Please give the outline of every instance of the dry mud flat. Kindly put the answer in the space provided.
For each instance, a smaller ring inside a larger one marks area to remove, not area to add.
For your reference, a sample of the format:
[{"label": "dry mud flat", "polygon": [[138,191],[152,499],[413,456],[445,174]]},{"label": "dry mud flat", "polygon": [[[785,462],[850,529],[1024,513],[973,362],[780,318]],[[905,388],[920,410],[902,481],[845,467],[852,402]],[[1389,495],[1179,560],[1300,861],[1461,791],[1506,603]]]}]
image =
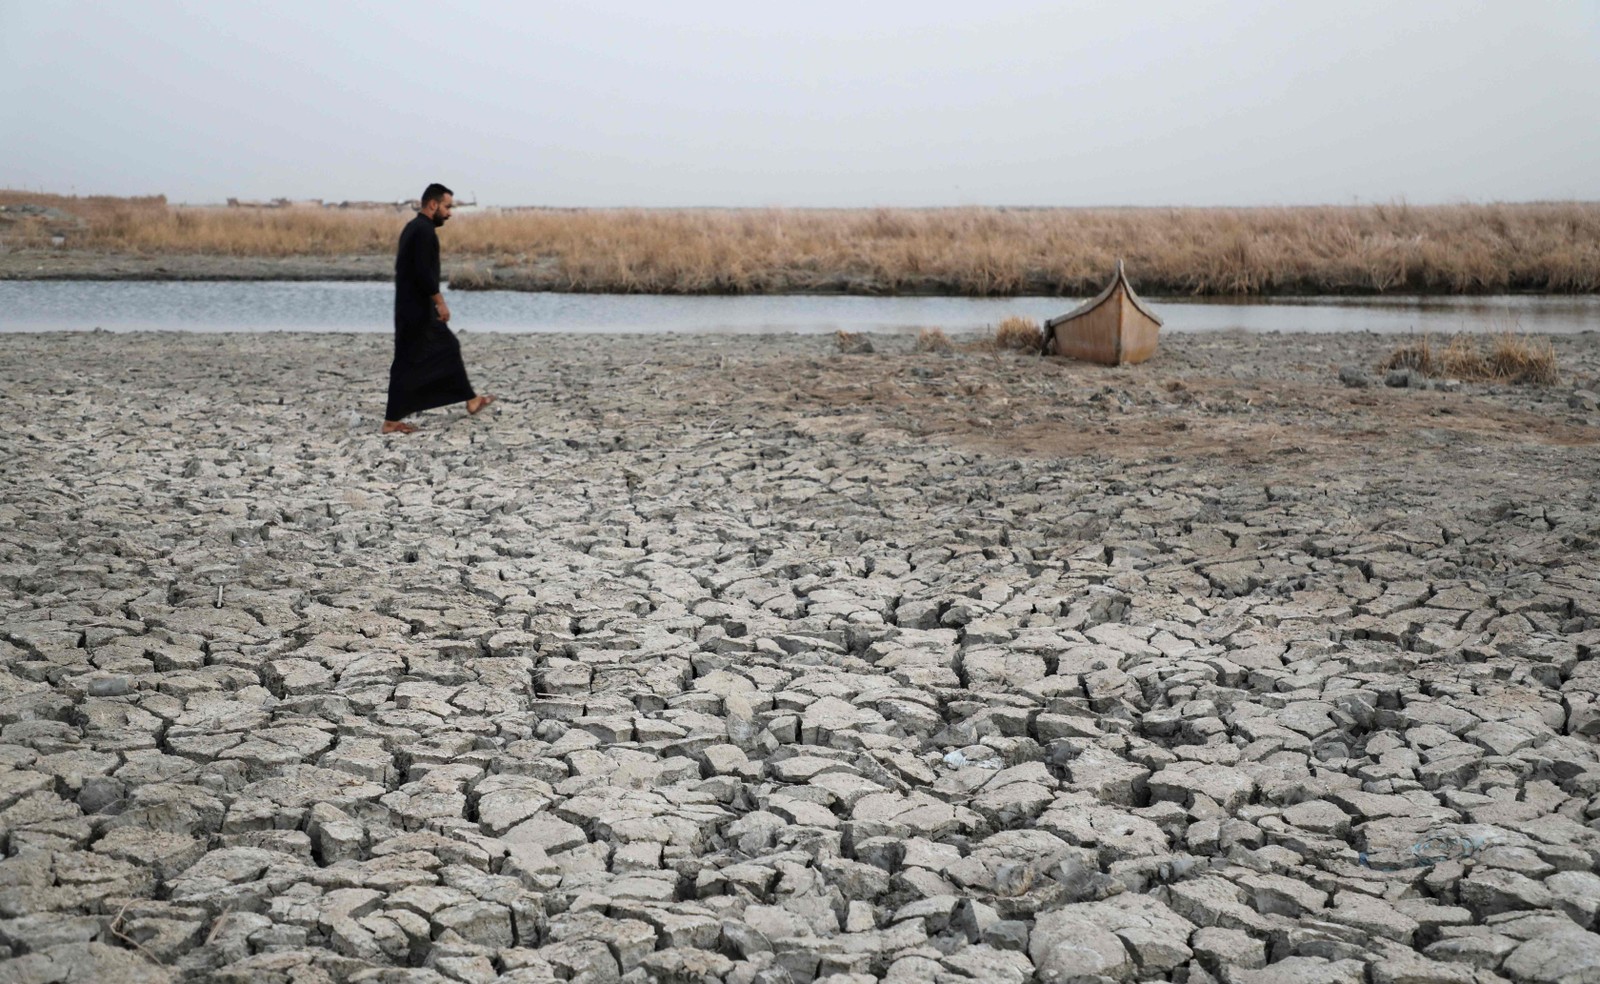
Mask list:
[{"label": "dry mud flat", "polygon": [[473,377],[505,402],[479,419],[436,411],[406,440],[376,436],[388,350],[382,336],[7,335],[0,452],[0,942],[4,982],[796,981],[1579,982],[1600,976],[1600,662],[1595,382],[1600,338],[1556,338],[1566,380],[1555,389],[1345,387],[1339,367],[1374,364],[1393,343],[1379,338],[1172,336],[1152,364],[1118,371],[983,354],[917,355],[902,338],[849,357],[818,338],[465,336]]}]

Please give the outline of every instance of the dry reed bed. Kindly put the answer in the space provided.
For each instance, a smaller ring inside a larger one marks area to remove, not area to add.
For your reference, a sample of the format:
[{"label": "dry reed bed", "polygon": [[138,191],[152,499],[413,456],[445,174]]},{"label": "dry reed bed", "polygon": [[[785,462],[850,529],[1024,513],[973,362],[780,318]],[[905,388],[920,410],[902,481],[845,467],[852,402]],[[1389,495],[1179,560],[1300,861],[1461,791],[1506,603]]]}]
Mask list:
[{"label": "dry reed bed", "polygon": [[[647,210],[629,209],[493,211],[461,215],[443,231],[455,286],[663,293],[745,293],[813,291],[1084,295],[1098,291],[1117,257],[1125,258],[1138,288],[1147,293],[1214,295],[1409,292],[1486,293],[1511,291],[1600,292],[1600,202],[1432,206],[1376,205],[1343,207],[1092,209]],[[52,205],[83,217],[83,226],[67,231],[66,247],[124,253],[276,257],[386,254],[405,218],[383,211],[171,207],[164,199],[87,199],[0,192],[0,204],[27,202]],[[27,219],[0,224],[0,233],[11,245],[42,246],[49,240],[48,222]]]},{"label": "dry reed bed", "polygon": [[1379,367],[1384,370],[1411,369],[1431,377],[1446,377],[1475,381],[1497,381],[1536,385],[1552,385],[1559,380],[1558,360],[1550,339],[1536,339],[1507,332],[1491,337],[1484,344],[1476,337],[1464,334],[1452,335],[1444,345],[1436,345],[1430,336],[1396,348]]},{"label": "dry reed bed", "polygon": [[[1012,351],[1038,354],[1042,347],[1043,337],[1041,324],[1030,318],[1013,315],[974,338],[958,343],[950,339],[941,328],[920,328],[915,345],[917,351],[943,354],[957,351],[988,352]],[[856,336],[841,331],[837,340],[841,351],[851,351]]]}]

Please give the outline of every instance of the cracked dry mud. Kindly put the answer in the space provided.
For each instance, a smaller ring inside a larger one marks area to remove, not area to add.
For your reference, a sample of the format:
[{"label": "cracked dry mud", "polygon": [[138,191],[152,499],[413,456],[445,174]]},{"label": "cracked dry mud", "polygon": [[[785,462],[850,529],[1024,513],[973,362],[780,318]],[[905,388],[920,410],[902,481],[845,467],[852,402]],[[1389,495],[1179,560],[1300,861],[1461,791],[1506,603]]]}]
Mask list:
[{"label": "cracked dry mud", "polygon": [[1370,336],[1169,336],[1153,363],[1113,370],[1012,356],[913,354],[904,338],[846,357],[821,338],[465,336],[473,378],[503,402],[481,418],[433,411],[409,439],[376,435],[388,349],[383,336],[8,335],[0,474],[0,980],[27,982],[813,981],[1578,982],[1600,975],[1600,663],[1594,334],[1555,339],[1566,379],[1548,390],[1467,385],[1447,392],[1343,387],[1339,367],[1375,364],[1393,343]]}]

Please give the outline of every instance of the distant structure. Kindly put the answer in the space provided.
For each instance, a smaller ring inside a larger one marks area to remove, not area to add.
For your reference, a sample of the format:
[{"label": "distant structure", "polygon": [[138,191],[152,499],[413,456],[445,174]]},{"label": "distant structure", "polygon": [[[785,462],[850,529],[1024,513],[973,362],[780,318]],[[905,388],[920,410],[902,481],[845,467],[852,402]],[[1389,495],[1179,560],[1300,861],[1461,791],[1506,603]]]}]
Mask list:
[{"label": "distant structure", "polygon": [[321,199],[315,199],[295,201],[285,198],[275,198],[268,201],[254,200],[244,200],[230,197],[225,200],[230,208],[256,208],[260,209],[271,208],[308,207],[324,207]]},{"label": "distant structure", "polygon": [[345,210],[386,211],[402,212],[418,210],[419,206],[416,200],[405,200],[393,202],[365,201],[343,201],[336,203],[330,203],[326,207]]},{"label": "distant structure", "polygon": [[[229,208],[268,209],[297,208],[319,208],[349,210],[412,212],[420,210],[420,200],[411,199],[388,202],[363,200],[331,202],[320,199],[292,200],[280,197],[269,200],[252,200],[228,197],[225,202]],[[476,209],[478,205],[475,199],[470,201],[459,200],[455,202],[455,209]]]}]

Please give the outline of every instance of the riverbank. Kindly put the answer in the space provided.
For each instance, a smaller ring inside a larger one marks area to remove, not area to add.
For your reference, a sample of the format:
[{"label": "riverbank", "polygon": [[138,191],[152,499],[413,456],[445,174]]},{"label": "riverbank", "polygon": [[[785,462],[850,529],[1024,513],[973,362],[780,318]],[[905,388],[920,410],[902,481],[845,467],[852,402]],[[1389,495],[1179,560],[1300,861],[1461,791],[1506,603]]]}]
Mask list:
[{"label": "riverbank", "polygon": [[0,253],[0,280],[190,282],[194,281],[247,282],[392,281],[395,275],[393,256],[307,256],[267,257],[195,254],[130,254],[94,250],[12,249]]},{"label": "riverbank", "polygon": [[23,979],[58,979],[69,965],[108,981],[351,979],[370,967],[432,967],[455,979],[751,978],[772,967],[799,983],[835,973],[1000,980],[1160,977],[1195,979],[1455,980],[1470,966],[1519,982],[1577,979],[1600,963],[1593,870],[1600,865],[1600,712],[1591,659],[1600,639],[1598,335],[1552,337],[1564,376],[1559,386],[1352,387],[1392,349],[1383,337],[1174,335],[1146,365],[1113,369],[994,352],[917,353],[910,338],[878,336],[857,356],[820,337],[464,335],[473,381],[502,399],[488,414],[430,411],[404,440],[376,434],[390,349],[383,336],[57,333],[7,336],[0,415],[0,726],[0,940]]},{"label": "riverbank", "polygon": [[[1136,288],[1147,294],[1214,296],[1551,293],[1600,293],[1600,204],[1571,202],[1498,205],[1305,207],[1301,208],[764,210],[486,210],[458,215],[442,232],[448,277],[457,288],[606,293],[729,294],[827,293],[980,296],[1091,296],[1101,288],[1118,258],[1124,259]],[[386,279],[389,254],[404,218],[386,210],[203,208],[167,205],[163,199],[128,201],[31,196],[0,192],[0,278]]]}]

